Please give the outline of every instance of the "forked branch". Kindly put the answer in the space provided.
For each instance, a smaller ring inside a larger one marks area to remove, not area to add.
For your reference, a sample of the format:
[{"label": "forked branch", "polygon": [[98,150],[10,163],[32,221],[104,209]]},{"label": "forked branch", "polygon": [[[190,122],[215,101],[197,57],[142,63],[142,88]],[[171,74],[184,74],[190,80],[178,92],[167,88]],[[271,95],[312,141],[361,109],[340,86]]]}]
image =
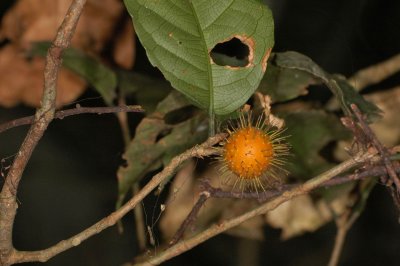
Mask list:
[{"label": "forked branch", "polygon": [[352,158],[309,180],[303,184],[295,187],[286,191],[279,196],[251,210],[231,219],[218,223],[192,237],[183,240],[150,258],[146,261],[134,265],[158,265],[165,261],[181,254],[189,250],[203,242],[240,224],[256,216],[263,214],[276,208],[283,203],[290,200],[295,197],[306,194],[332,179],[340,174],[360,165],[373,158],[377,154],[373,151],[362,153]]},{"label": "forked branch", "polygon": [[55,109],[56,89],[58,74],[62,60],[61,58],[63,50],[69,46],[84,5],[87,0],[75,0],[72,3],[64,19],[62,24],[58,30],[57,35],[48,52],[46,58],[46,63],[44,73],[44,90],[41,102],[41,106],[36,112],[34,121],[27,134],[5,179],[0,195],[0,261],[2,265],[8,265],[13,264],[12,256],[15,252],[12,242],[12,236],[13,226],[17,208],[16,196],[18,187],[21,177],[34,149],[44,133],[48,125],[53,120]]}]

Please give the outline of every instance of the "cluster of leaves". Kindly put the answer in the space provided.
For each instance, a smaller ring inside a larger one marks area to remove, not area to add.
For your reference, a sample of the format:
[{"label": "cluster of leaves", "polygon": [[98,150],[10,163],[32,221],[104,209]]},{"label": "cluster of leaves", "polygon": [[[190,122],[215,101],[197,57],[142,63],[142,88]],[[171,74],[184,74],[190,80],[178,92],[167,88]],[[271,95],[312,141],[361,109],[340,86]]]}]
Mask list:
[{"label": "cluster of leaves", "polygon": [[[296,52],[279,53],[269,57],[273,41],[273,22],[271,13],[267,7],[255,1],[219,1],[197,2],[177,1],[173,4],[169,2],[162,3],[143,1],[127,1],[126,5],[133,19],[136,31],[152,64],[158,67],[174,88],[182,93],[195,105],[209,114],[209,126],[213,127],[214,114],[221,115],[229,115],[246,102],[256,90],[271,96],[274,103],[280,104],[279,113],[286,121],[288,128],[287,133],[292,136],[291,141],[293,156],[290,166],[291,176],[296,179],[305,179],[310,178],[332,166],[333,162],[326,159],[321,155],[322,150],[330,143],[348,138],[349,134],[341,124],[337,116],[327,111],[323,106],[318,108],[305,104],[302,98],[310,85],[323,84],[329,88],[338,101],[345,115],[350,115],[349,106],[355,102],[371,120],[379,116],[379,109],[359,95],[342,77],[327,73],[309,58]],[[145,150],[139,145],[132,145],[126,154],[128,166],[119,170],[120,201],[133,182],[144,176],[143,168],[137,170],[138,155]],[[315,202],[309,197],[302,204],[310,209],[312,226],[308,223],[290,231],[287,223],[277,222],[274,218],[265,219],[271,224],[286,228],[287,236],[292,236],[307,230],[314,230],[331,219],[331,215],[320,215],[323,199]],[[242,58],[238,55],[215,54],[214,48],[219,44],[227,43],[235,38],[239,39],[248,49],[247,57]],[[173,209],[185,209],[187,199],[182,196],[180,203],[175,200]],[[177,213],[165,215],[161,223],[168,224],[168,219],[176,219]],[[344,198],[352,186],[343,188],[336,198]],[[343,211],[346,203],[338,199],[343,203],[335,211]],[[225,212],[222,208],[217,208],[207,213]],[[299,107],[295,112],[291,108],[295,103]],[[303,217],[294,217],[290,219],[307,220]],[[168,147],[163,145],[164,152],[168,154]],[[254,226],[243,235],[249,235]],[[212,14],[204,10],[216,10]],[[172,189],[170,197],[176,197]],[[235,212],[235,208],[229,208],[229,212]],[[242,17],[239,22],[234,17]],[[151,143],[157,148],[161,145]],[[268,67],[264,73],[268,58]],[[336,199],[329,198],[330,203]]]},{"label": "cluster of leaves", "polygon": [[[112,69],[83,52],[70,48],[64,55],[64,66],[83,77],[101,94],[107,104],[113,105],[117,90],[122,95],[134,95],[137,102],[147,108],[146,116],[137,127],[133,138],[124,155],[127,165],[118,170],[119,191],[118,208],[131,188],[148,174],[166,164],[173,156],[202,141],[207,137],[208,127],[213,127],[215,115],[226,116],[236,111],[257,91],[270,96],[276,107],[276,113],[286,121],[293,155],[288,166],[294,180],[308,179],[332,166],[334,162],[322,154],[328,144],[349,138],[349,134],[341,124],[337,115],[331,112],[321,103],[316,104],[305,97],[311,84],[322,90],[328,88],[339,102],[344,114],[350,116],[349,105],[354,102],[372,120],[379,116],[379,108],[364,99],[342,76],[327,73],[307,56],[294,52],[277,53],[270,55],[273,44],[273,20],[269,8],[255,0],[213,1],[152,1],[126,0],[125,4],[133,19],[136,32],[144,47],[151,63],[159,68],[170,84],[135,72]],[[246,56],[241,58],[215,52],[214,48],[219,44],[227,43],[235,38],[247,47]],[[298,204],[311,207],[311,214],[319,213],[321,202],[307,198]],[[314,227],[307,225],[286,235],[291,236],[306,230],[313,230],[333,217],[321,217]],[[31,56],[43,56],[49,44],[39,42],[31,50]],[[268,223],[281,227],[288,226],[271,218],[266,219]]]}]

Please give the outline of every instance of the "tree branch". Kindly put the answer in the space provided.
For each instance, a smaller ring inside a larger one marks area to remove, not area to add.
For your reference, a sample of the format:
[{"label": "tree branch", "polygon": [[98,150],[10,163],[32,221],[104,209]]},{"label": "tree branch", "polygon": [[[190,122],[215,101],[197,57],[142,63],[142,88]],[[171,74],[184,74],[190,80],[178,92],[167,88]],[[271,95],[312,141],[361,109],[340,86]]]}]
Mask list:
[{"label": "tree branch", "polygon": [[83,231],[68,239],[60,241],[60,242],[53,246],[44,250],[36,251],[20,251],[14,250],[8,261],[11,263],[17,263],[39,261],[44,262],[58,254],[73,247],[77,246],[85,240],[94,235],[113,225],[136,206],[140,202],[155,188],[163,181],[175,173],[176,169],[185,161],[191,158],[196,157],[201,158],[215,154],[219,151],[211,146],[220,142],[225,138],[226,134],[217,134],[200,145],[196,146],[173,158],[169,164],[160,172],[153,177],[140,191],[119,209],[109,215]]},{"label": "tree branch", "polygon": [[390,58],[385,61],[379,63],[360,70],[351,77],[348,80],[351,85],[359,91],[363,89],[368,86],[376,84],[384,80],[399,71],[400,71],[400,53]]},{"label": "tree branch", "polygon": [[[201,189],[200,196],[190,212],[182,223],[180,227],[169,243],[169,246],[172,246],[182,239],[187,228],[193,225],[197,219],[197,215],[200,209],[206,202],[210,198],[223,198],[246,199],[256,199],[261,203],[281,195],[286,192],[300,185],[301,184],[285,184],[275,189],[267,190],[263,192],[247,192],[227,191],[211,186],[208,179],[202,179],[200,182]],[[326,188],[357,180],[361,180],[368,177],[372,177],[386,175],[388,174],[386,168],[383,166],[378,165],[378,166],[369,167],[360,172],[355,173],[342,176],[337,176],[319,185],[319,187],[324,187]],[[396,167],[395,171],[400,174],[400,167]]]},{"label": "tree branch", "polygon": [[188,227],[189,226],[193,224],[197,217],[197,215],[200,210],[207,200],[208,199],[210,198],[211,194],[206,190],[202,192],[201,192],[198,200],[194,206],[193,207],[191,211],[183,222],[179,229],[175,234],[172,239],[169,243],[169,246],[172,246],[176,244],[183,237],[184,233]]},{"label": "tree branch", "polygon": [[348,220],[349,212],[346,212],[346,213],[339,217],[336,222],[337,228],[337,232],[335,238],[334,247],[329,261],[328,266],[337,266],[339,262],[340,256],[344,245],[348,230],[350,227],[348,224]]},{"label": "tree branch", "polygon": [[164,251],[157,254],[146,261],[134,265],[158,265],[167,260],[168,260],[189,250],[201,243],[217,235],[242,223],[247,220],[259,215],[263,214],[274,209],[283,203],[295,197],[306,194],[338,175],[349,170],[354,167],[360,165],[364,162],[373,158],[377,154],[373,151],[360,154],[338,165],[308,181],[285,192],[279,196],[267,202],[256,208],[241,215],[214,225],[198,234],[185,240],[181,241],[175,245],[170,247]]},{"label": "tree branch", "polygon": [[63,50],[69,46],[71,40],[86,0],[75,0],[71,5],[64,19],[62,24],[58,30],[57,35],[52,45],[49,49],[46,58],[46,63],[44,73],[44,90],[41,102],[41,106],[36,112],[34,121],[18,152],[12,165],[7,175],[0,194],[0,262],[4,265],[10,265],[10,256],[14,251],[12,243],[12,230],[17,208],[16,195],[17,189],[23,172],[31,156],[34,149],[44,133],[48,125],[54,117],[57,81],[59,69],[62,61],[61,57]]},{"label": "tree branch", "polygon": [[[124,105],[119,106],[103,107],[84,107],[78,106],[75,108],[57,111],[54,116],[54,119],[62,119],[69,116],[88,113],[91,114],[102,114],[115,113],[138,112],[144,112],[141,106],[135,105],[129,105],[131,106]],[[28,116],[13,120],[9,122],[4,123],[0,125],[0,133],[12,128],[24,125],[32,124],[35,120],[35,116]]]},{"label": "tree branch", "polygon": [[[400,71],[400,53],[387,60],[360,70],[346,80],[358,91],[360,91],[367,87],[371,85],[377,84],[381,82],[396,73]],[[335,96],[325,105],[330,110],[335,110],[339,108],[339,104]]]},{"label": "tree branch", "polygon": [[[369,143],[371,143],[379,153],[386,168],[390,179],[395,185],[397,189],[397,193],[400,193],[400,180],[397,175],[395,170],[393,164],[398,165],[398,162],[391,163],[390,157],[391,155],[387,149],[387,148],[382,145],[372,130],[368,125],[364,119],[362,114],[359,109],[355,104],[352,104],[351,107],[354,113],[358,120],[360,127],[363,131],[365,135],[368,139]],[[392,186],[389,182],[388,186]]]}]

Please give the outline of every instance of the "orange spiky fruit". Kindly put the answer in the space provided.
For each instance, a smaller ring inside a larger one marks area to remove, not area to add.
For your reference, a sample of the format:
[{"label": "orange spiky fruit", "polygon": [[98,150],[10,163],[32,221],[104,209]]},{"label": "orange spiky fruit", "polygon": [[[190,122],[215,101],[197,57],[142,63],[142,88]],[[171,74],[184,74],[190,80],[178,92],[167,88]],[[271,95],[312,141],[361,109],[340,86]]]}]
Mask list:
[{"label": "orange spiky fruit", "polygon": [[284,157],[288,155],[289,151],[289,147],[285,140],[287,138],[281,135],[284,130],[271,127],[263,115],[259,117],[254,126],[252,123],[252,117],[249,113],[246,118],[243,113],[240,117],[240,123],[227,132],[230,133],[223,144],[220,160],[223,162],[222,170],[226,176],[235,177],[234,188],[239,184],[242,189],[249,187],[257,191],[260,189],[265,190],[265,184],[270,185],[279,181],[281,176],[288,173],[282,167],[285,162]]}]

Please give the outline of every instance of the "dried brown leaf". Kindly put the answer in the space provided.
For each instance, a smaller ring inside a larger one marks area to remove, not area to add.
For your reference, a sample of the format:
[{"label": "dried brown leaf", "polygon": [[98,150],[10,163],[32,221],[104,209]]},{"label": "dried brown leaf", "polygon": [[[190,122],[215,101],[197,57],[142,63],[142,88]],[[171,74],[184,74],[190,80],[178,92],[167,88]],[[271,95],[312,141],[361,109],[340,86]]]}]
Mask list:
[{"label": "dried brown leaf", "polygon": [[[181,169],[174,179],[172,183],[166,205],[166,209],[160,221],[160,229],[165,239],[170,240],[178,229],[193,207],[197,200],[200,192],[200,186],[198,181],[202,178],[207,178],[213,187],[221,187],[222,180],[217,165],[210,166],[201,176],[197,177],[193,176],[194,165],[194,161],[191,164]],[[200,211],[196,220],[192,226],[186,233],[191,235],[190,229],[194,229],[198,231],[208,227],[213,223],[231,218],[241,214],[257,205],[257,201],[214,198],[209,198]],[[263,231],[264,221],[262,217],[255,217],[228,231],[227,233],[235,236],[259,240],[263,240]],[[230,189],[225,187],[222,189]]]},{"label": "dried brown leaf", "polygon": [[[0,50],[0,76],[2,77],[2,81],[0,84],[0,105],[7,107],[11,107],[21,102],[30,106],[37,106],[39,105],[43,89],[44,58],[35,58],[30,61],[26,60],[21,52],[15,47],[11,45],[8,45]],[[70,102],[77,98],[83,91],[86,83],[81,79],[66,69],[62,69],[59,74],[58,83],[58,90],[56,102],[57,106],[61,106]]]},{"label": "dried brown leaf", "polygon": [[[180,170],[175,177],[171,186],[166,204],[166,209],[160,221],[160,229],[165,239],[170,240],[192,209],[198,198],[200,192],[199,178],[194,175],[194,168],[196,164],[193,160],[192,162]],[[210,198],[202,208],[199,213],[197,218],[191,229],[200,230],[208,226],[218,218],[222,213],[232,202],[231,200]],[[214,167],[210,167],[200,176],[209,178],[213,186],[217,186],[220,181],[219,178],[218,173]]]},{"label": "dried brown leaf", "polygon": [[308,195],[301,196],[284,203],[274,210],[266,214],[265,217],[266,223],[275,228],[282,229],[281,239],[285,240],[300,235],[307,232],[313,232],[328,222],[332,220],[334,212],[337,215],[342,214],[347,205],[347,194],[341,195],[329,202],[323,199],[315,201]]},{"label": "dried brown leaf", "polygon": [[135,34],[132,22],[130,20],[126,20],[123,26],[123,30],[119,33],[114,45],[113,54],[114,61],[121,67],[126,69],[130,69],[133,67],[135,60],[135,48],[136,50],[135,41]]},{"label": "dried brown leaf", "polygon": [[[263,226],[265,225],[264,219],[260,215],[253,218],[248,220],[247,220],[239,225],[227,231],[226,233],[234,236],[261,241],[264,240]],[[225,220],[238,216],[256,207],[257,206],[257,202],[253,200],[232,200],[232,204],[227,208],[224,207],[221,220]]]},{"label": "dried brown leaf", "polygon": [[[27,48],[31,42],[52,40],[70,5],[70,1],[38,0],[20,0],[7,12],[3,19],[0,34],[3,38],[8,38],[14,43],[21,47]],[[84,9],[72,41],[72,46],[78,47],[86,51],[96,52],[100,52],[106,44],[113,36],[114,32],[114,28],[120,17],[123,11],[123,6],[122,1],[114,0],[105,0],[103,1],[89,0]]]},{"label": "dried brown leaf", "polygon": [[[38,0],[20,0],[6,13],[2,20],[0,32],[0,37],[10,40],[10,44],[0,50],[0,75],[2,79],[0,86],[0,105],[11,107],[17,104],[22,103],[32,106],[39,106],[43,86],[43,80],[44,60],[39,58],[29,61],[22,56],[29,48],[32,42],[52,40],[70,5],[70,1]],[[90,54],[99,54],[109,42],[114,40],[114,31],[125,9],[121,0],[107,0],[101,1],[89,0],[82,14],[72,41],[72,45]],[[85,90],[85,83],[78,76],[64,69],[60,73],[58,84],[57,106],[59,106],[72,102]],[[129,47],[130,43],[125,45]]]},{"label": "dried brown leaf", "polygon": [[195,187],[194,185],[195,181],[193,177],[193,173],[195,166],[195,161],[191,161],[185,165],[176,175],[170,189],[168,198],[166,202],[166,208],[162,217],[161,218],[159,227],[165,239],[170,240],[179,228],[181,224],[192,208],[195,202],[196,198]]},{"label": "dried brown leaf", "polygon": [[399,117],[400,105],[400,85],[389,90],[376,92],[365,96],[368,100],[375,103],[384,113],[383,117],[379,120],[371,125],[371,127],[376,134],[378,138],[381,142],[387,146],[392,146],[400,144],[400,121]]}]

